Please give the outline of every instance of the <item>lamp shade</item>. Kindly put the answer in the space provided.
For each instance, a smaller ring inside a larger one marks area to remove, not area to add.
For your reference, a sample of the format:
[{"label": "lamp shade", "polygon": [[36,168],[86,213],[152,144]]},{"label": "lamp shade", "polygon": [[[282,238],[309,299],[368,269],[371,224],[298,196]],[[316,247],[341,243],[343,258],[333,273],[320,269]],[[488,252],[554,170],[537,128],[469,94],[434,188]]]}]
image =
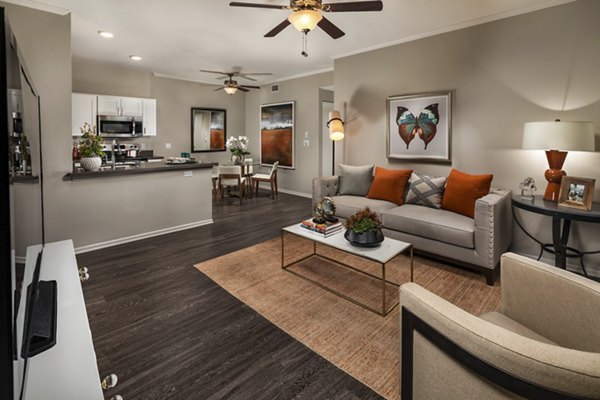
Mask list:
[{"label": "lamp shade", "polygon": [[225,89],[224,90],[227,94],[232,95],[236,93],[238,89],[236,88],[238,87],[228,86],[223,88]]},{"label": "lamp shade", "polygon": [[331,111],[329,114],[329,120],[328,124],[329,128],[329,135],[331,140],[336,141],[342,140],[344,137],[344,126],[340,116],[340,111]]},{"label": "lamp shade", "polygon": [[594,134],[594,126],[592,122],[571,122],[553,121],[551,122],[528,122],[524,124],[522,148],[527,149],[555,150],[566,151],[595,151]]},{"label": "lamp shade", "polygon": [[318,11],[307,9],[294,12],[288,16],[288,20],[296,29],[302,32],[305,31],[310,31],[315,28],[322,18],[322,15]]}]

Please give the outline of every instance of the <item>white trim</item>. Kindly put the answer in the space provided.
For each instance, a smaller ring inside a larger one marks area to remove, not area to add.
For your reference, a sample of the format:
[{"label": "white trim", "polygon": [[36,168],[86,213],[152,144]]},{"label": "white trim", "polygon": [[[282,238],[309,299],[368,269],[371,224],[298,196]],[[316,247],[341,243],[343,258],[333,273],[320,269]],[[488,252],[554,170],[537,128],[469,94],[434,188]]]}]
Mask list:
[{"label": "white trim", "polygon": [[64,16],[71,13],[69,9],[47,4],[40,2],[32,0],[2,0],[7,3],[11,3],[17,5],[39,10],[60,15]]},{"label": "white trim", "polygon": [[160,78],[178,80],[182,80],[187,82],[191,82],[198,83],[208,86],[212,86],[216,87],[218,86],[222,86],[222,85],[198,79],[188,78],[189,77],[184,77],[156,72],[152,72],[153,76]]},{"label": "white trim", "polygon": [[330,67],[322,69],[306,72],[300,74],[284,77],[279,78],[264,82],[265,83],[260,83],[260,85],[269,85],[274,83],[278,83],[295,79],[311,76],[328,72],[332,72],[334,71],[334,67]]},{"label": "white trim", "polygon": [[284,189],[279,188],[278,191],[284,193],[301,197],[310,198],[312,199],[312,195],[310,194],[300,192]]},{"label": "white trim", "polygon": [[335,60],[384,48],[425,38],[466,28],[482,24],[512,17],[548,8],[573,2],[577,0],[551,0],[546,2],[521,8],[475,18],[461,22],[431,31],[384,43],[378,44],[360,49],[351,51],[333,56],[334,61]]},{"label": "white trim", "polygon": [[211,219],[203,220],[181,225],[148,232],[98,243],[82,246],[75,248],[75,253],[79,254],[101,249],[127,243],[140,240],[162,235],[175,232],[189,229],[214,223],[212,217]]}]

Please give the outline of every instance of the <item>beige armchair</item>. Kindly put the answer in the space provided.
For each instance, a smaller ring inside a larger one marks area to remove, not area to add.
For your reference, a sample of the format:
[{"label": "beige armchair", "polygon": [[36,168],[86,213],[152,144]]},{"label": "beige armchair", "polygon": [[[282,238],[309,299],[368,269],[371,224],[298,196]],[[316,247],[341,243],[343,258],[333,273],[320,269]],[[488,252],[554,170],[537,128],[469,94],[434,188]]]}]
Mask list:
[{"label": "beige armchair", "polygon": [[501,261],[501,280],[502,300],[501,311],[474,316],[433,294],[415,283],[403,284],[400,289],[402,351],[401,400],[420,399],[505,399],[510,398],[545,399],[600,399],[600,284],[569,272],[511,253],[505,253]]}]

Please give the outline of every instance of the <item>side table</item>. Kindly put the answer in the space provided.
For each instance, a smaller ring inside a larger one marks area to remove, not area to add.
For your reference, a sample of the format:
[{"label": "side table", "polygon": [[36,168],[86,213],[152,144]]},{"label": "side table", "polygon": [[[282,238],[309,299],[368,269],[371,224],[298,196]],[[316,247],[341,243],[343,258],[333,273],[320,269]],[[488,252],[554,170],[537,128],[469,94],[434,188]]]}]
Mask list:
[{"label": "side table", "polygon": [[[595,254],[600,253],[600,250],[594,251],[581,251],[572,247],[568,246],[568,242],[571,224],[572,221],[578,221],[596,223],[600,223],[600,203],[593,203],[591,211],[582,210],[566,207],[559,207],[557,202],[547,201],[540,195],[536,195],[533,200],[523,200],[518,194],[512,197],[513,217],[520,229],[529,237],[540,245],[539,261],[544,251],[555,255],[555,266],[566,270],[567,258],[579,258],[583,273],[586,277],[588,276],[583,259],[586,254]],[[528,232],[525,229],[514,212],[514,208],[518,208],[526,211],[548,216],[552,217],[552,243],[543,243]]]}]

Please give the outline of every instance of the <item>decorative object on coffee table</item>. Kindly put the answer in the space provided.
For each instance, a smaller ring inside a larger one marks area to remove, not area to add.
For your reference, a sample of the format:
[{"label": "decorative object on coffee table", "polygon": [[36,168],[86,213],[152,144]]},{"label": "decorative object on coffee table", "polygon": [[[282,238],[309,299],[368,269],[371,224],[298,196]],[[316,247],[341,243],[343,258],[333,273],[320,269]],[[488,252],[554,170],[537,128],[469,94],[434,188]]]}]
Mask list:
[{"label": "decorative object on coffee table", "polygon": [[559,195],[561,180],[567,174],[562,169],[564,162],[569,151],[595,151],[594,126],[592,122],[562,122],[558,119],[552,122],[548,121],[540,122],[527,122],[524,126],[522,146],[523,149],[531,149],[546,150],[546,154],[549,166],[544,175],[548,182],[544,196],[544,200],[553,201],[557,202]]},{"label": "decorative object on coffee table", "polygon": [[321,202],[317,203],[315,203],[313,207],[313,222],[318,224],[322,224],[326,222]]},{"label": "decorative object on coffee table", "polygon": [[352,245],[360,247],[376,247],[385,239],[381,230],[382,226],[380,219],[375,212],[372,212],[368,207],[350,216],[345,222],[346,231],[344,236]]},{"label": "decorative object on coffee table", "polygon": [[338,222],[338,218],[335,216],[336,208],[334,201],[329,197],[324,197],[321,202],[321,207],[323,212],[323,216],[326,221],[331,222]]},{"label": "decorative object on coffee table", "polygon": [[535,182],[535,180],[531,177],[526,177],[523,182],[522,181],[519,185],[520,190],[521,188],[521,198],[522,200],[526,200],[533,201],[535,192],[537,189]]},{"label": "decorative object on coffee table", "polygon": [[570,207],[588,211],[591,210],[593,191],[594,193],[595,179],[584,178],[568,176],[562,178],[558,201],[558,206]]},{"label": "decorative object on coffee table", "polygon": [[101,136],[95,134],[95,127],[86,122],[80,129],[82,135],[79,141],[80,166],[87,171],[95,171],[99,170],[102,163],[101,157],[105,156],[103,149],[102,151],[103,140]]}]

